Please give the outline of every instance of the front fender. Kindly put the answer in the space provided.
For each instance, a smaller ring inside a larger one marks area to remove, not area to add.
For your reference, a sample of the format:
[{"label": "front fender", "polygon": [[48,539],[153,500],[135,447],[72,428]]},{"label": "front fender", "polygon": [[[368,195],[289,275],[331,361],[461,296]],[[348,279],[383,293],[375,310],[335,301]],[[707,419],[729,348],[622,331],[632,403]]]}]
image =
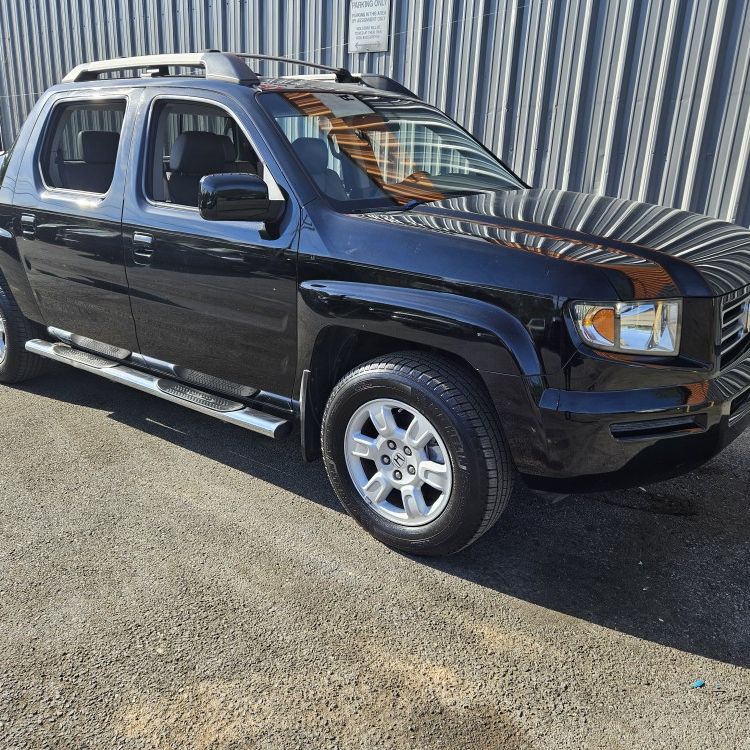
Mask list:
[{"label": "front fender", "polygon": [[329,376],[338,371],[336,339],[352,338],[346,332],[378,335],[408,349],[411,342],[459,357],[479,373],[494,403],[517,462],[533,446],[533,453],[543,452],[543,445],[539,445],[537,404],[545,385],[542,365],[531,335],[514,315],[497,305],[448,292],[345,281],[316,280],[303,282],[299,288],[298,320],[299,324],[298,347],[299,379],[301,384],[304,371],[310,371],[309,388],[305,388],[302,432],[304,456],[310,461],[317,456],[317,436],[323,408],[335,379]]},{"label": "front fender", "polygon": [[309,368],[318,338],[325,329],[333,326],[382,335],[435,348],[459,356],[478,371],[533,377],[542,376],[542,364],[531,336],[517,318],[499,306],[455,294],[422,289],[386,286],[356,282],[318,280],[301,283],[299,290],[299,371]]}]

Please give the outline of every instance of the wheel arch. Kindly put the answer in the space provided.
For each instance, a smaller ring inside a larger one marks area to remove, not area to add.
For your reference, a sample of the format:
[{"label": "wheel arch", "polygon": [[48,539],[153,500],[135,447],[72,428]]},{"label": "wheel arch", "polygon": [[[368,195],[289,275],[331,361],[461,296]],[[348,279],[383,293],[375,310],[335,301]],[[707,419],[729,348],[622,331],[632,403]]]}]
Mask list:
[{"label": "wheel arch", "polygon": [[516,376],[540,376],[542,366],[532,339],[519,320],[506,310],[482,301],[444,292],[339,281],[311,281],[300,284],[299,305],[299,384],[306,370],[303,408],[302,441],[305,458],[311,461],[319,456],[319,433],[322,414],[333,387],[346,372],[377,356],[405,350],[423,351],[439,355],[479,375],[486,390],[488,385],[484,372]]}]

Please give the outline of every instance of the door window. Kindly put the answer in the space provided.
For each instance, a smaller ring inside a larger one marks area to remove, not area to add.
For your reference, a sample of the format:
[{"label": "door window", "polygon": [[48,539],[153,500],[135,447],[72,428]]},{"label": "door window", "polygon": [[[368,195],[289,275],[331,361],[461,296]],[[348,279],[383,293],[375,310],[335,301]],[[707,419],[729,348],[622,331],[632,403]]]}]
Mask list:
[{"label": "door window", "polygon": [[100,194],[105,194],[112,184],[126,105],[126,100],[107,100],[100,102],[79,102],[60,104],[53,109],[40,163],[41,172],[45,183],[48,187]]},{"label": "door window", "polygon": [[177,100],[173,101],[157,101],[151,121],[150,151],[147,170],[146,195],[153,201],[191,207],[198,207],[201,178],[209,174],[226,173],[244,173],[257,175],[265,179],[263,166],[251,144],[235,120],[223,108],[198,102]]}]

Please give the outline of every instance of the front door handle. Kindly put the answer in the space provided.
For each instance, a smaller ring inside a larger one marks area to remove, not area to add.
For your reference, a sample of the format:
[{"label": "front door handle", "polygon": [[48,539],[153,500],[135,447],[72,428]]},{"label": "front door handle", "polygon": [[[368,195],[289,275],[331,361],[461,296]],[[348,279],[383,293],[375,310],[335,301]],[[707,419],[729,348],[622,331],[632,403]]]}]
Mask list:
[{"label": "front door handle", "polygon": [[139,232],[133,233],[133,250],[134,262],[139,265],[148,265],[153,254],[153,238],[151,235]]},{"label": "front door handle", "polygon": [[32,239],[36,236],[36,219],[34,215],[30,214],[22,214],[20,220],[21,228],[21,232],[24,237]]}]

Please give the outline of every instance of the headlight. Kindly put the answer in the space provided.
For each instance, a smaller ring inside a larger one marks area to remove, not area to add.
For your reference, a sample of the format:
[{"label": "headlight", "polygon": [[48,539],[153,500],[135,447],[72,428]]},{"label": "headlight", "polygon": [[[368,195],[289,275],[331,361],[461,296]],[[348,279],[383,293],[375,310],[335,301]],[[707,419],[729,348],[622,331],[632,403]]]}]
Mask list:
[{"label": "headlight", "polygon": [[595,303],[579,302],[572,305],[573,316],[579,331],[585,342],[595,348],[621,352],[667,356],[678,354],[680,341],[682,300],[658,300],[611,303]]}]

